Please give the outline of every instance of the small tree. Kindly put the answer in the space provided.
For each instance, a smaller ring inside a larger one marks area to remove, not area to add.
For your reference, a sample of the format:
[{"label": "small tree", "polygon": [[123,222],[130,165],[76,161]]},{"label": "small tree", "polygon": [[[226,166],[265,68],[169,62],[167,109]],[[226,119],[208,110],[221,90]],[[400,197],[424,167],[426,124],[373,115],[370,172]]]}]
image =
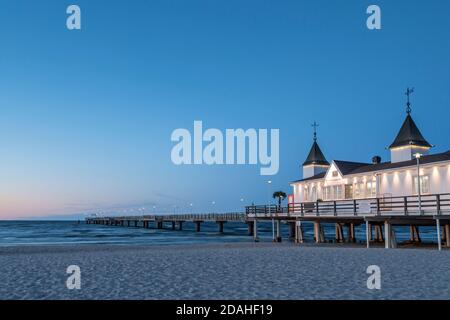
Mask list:
[{"label": "small tree", "polygon": [[286,193],[282,191],[277,191],[273,193],[273,197],[274,199],[278,199],[278,207],[281,208],[281,204],[283,200],[287,197]]}]

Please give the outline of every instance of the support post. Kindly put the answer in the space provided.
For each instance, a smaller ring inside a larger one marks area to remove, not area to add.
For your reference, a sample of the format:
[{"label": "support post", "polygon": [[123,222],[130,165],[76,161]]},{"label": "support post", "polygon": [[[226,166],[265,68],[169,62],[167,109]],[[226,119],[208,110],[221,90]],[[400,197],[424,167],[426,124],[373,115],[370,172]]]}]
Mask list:
[{"label": "support post", "polygon": [[370,229],[370,225],[368,221],[366,219],[366,246],[368,250],[370,247],[370,233],[372,233],[368,230]]},{"label": "support post", "polygon": [[225,221],[217,221],[217,222],[219,226],[219,233],[223,233],[224,231],[224,225]]},{"label": "support post", "polygon": [[445,225],[446,241],[446,246],[449,247],[450,247],[450,225],[448,224]]},{"label": "support post", "polygon": [[256,218],[253,222],[253,237],[255,242],[258,242],[259,241],[258,234],[258,230],[257,221]]},{"label": "support post", "polygon": [[200,232],[201,230],[201,222],[199,221],[195,221],[196,227],[196,232]]},{"label": "support post", "polygon": [[335,225],[336,231],[336,240],[339,244],[340,243],[344,242],[344,239],[342,225],[340,223],[336,223],[336,227]]},{"label": "support post", "polygon": [[349,226],[349,241],[353,243],[356,241],[355,234],[355,232],[354,223],[350,223]]},{"label": "support post", "polygon": [[172,230],[175,230],[176,229],[176,225],[175,221],[172,221]]},{"label": "support post", "polygon": [[277,220],[276,223],[276,242],[280,242],[282,241],[281,232],[281,224],[280,220]]},{"label": "support post", "polygon": [[387,221],[384,222],[385,230],[384,229],[385,237],[385,248],[388,249],[391,247],[390,239],[391,235],[391,226],[389,222]]},{"label": "support post", "polygon": [[440,223],[440,219],[436,219],[437,236],[438,244],[438,250],[441,251],[442,249],[442,241],[441,236]]},{"label": "support post", "polygon": [[183,229],[183,221],[179,221],[179,231],[182,231]]},{"label": "support post", "polygon": [[253,222],[251,221],[247,221],[248,233],[249,236],[253,236],[254,232]]},{"label": "support post", "polygon": [[320,231],[320,226],[319,222],[314,222],[314,238],[316,243],[320,243],[320,233],[319,235]]},{"label": "support post", "polygon": [[290,240],[295,239],[296,235],[295,237],[296,232],[295,227],[296,229],[296,223],[294,222],[290,222],[289,225],[289,238]]}]

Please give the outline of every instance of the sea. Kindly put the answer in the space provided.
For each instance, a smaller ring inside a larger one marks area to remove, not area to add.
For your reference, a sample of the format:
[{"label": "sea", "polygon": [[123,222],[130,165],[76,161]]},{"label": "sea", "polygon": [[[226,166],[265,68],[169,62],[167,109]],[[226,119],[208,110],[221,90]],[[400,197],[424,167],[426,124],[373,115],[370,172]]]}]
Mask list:
[{"label": "sea", "polygon": [[[248,235],[247,224],[239,222],[229,222],[224,224],[224,233],[218,233],[218,224],[211,222],[202,223],[200,232],[196,232],[194,223],[184,222],[182,231],[173,231],[168,223],[163,229],[135,227],[109,226],[87,224],[83,221],[0,221],[0,246],[43,245],[79,245],[83,244],[134,245],[168,245],[191,244],[253,242],[253,238]],[[257,227],[260,242],[272,242],[272,222],[260,222]],[[436,243],[436,229],[432,227],[420,227],[421,240],[426,243]],[[397,241],[405,241],[409,239],[409,229],[405,227],[394,227]],[[309,223],[303,223],[305,242],[314,242],[313,225]],[[355,229],[357,242],[365,243],[365,226],[361,225]],[[334,224],[325,225],[326,241],[331,242],[334,237]],[[289,241],[289,230],[287,225],[282,224],[281,230],[283,241]]]}]

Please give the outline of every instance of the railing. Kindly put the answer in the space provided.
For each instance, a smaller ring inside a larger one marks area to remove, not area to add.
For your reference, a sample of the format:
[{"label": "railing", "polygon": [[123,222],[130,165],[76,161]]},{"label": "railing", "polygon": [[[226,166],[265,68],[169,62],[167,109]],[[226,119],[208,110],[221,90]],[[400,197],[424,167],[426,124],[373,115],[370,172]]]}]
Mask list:
[{"label": "railing", "polygon": [[104,220],[113,221],[163,221],[161,222],[168,221],[166,222],[175,221],[244,221],[246,217],[245,213],[239,212],[234,212],[230,213],[211,213],[189,214],[182,214],[160,215],[127,216],[103,217],[86,218],[90,221],[106,221]]},{"label": "railing", "polygon": [[298,203],[291,203],[284,207],[280,207],[275,205],[262,205],[246,206],[246,212],[247,217],[269,217],[324,216],[347,216],[386,215],[409,215],[413,216],[428,215],[439,215],[443,214],[450,215],[450,193],[445,194],[423,195],[419,198],[417,195],[411,196],[358,199],[329,201],[322,201]]}]

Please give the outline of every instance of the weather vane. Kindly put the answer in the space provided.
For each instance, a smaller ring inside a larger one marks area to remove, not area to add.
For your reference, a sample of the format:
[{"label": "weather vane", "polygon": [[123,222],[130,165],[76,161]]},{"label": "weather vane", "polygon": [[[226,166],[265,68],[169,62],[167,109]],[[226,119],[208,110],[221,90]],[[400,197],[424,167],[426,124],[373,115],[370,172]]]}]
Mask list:
[{"label": "weather vane", "polygon": [[311,125],[314,129],[314,141],[318,140],[317,139],[317,127],[319,127],[319,126],[315,120],[314,123]]},{"label": "weather vane", "polygon": [[407,107],[406,112],[407,110],[407,114],[410,114],[412,110],[411,111],[410,95],[414,92],[414,88],[410,88],[408,87],[406,92],[405,94],[407,97]]}]

